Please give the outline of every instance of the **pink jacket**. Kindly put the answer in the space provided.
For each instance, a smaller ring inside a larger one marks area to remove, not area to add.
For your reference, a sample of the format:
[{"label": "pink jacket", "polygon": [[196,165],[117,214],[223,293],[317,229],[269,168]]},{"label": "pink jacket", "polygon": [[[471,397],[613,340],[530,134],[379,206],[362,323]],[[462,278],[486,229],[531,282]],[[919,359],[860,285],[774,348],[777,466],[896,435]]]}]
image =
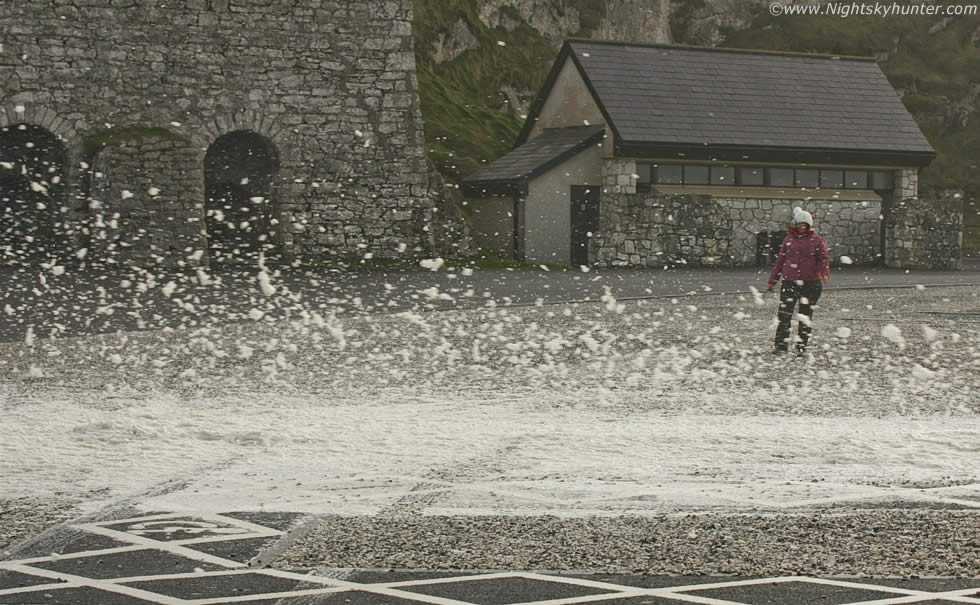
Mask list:
[{"label": "pink jacket", "polygon": [[769,287],[773,286],[779,281],[780,276],[785,280],[794,280],[811,281],[821,279],[830,279],[830,261],[828,248],[825,240],[814,231],[810,230],[805,234],[800,234],[792,230],[782,244],[777,261],[769,277]]}]

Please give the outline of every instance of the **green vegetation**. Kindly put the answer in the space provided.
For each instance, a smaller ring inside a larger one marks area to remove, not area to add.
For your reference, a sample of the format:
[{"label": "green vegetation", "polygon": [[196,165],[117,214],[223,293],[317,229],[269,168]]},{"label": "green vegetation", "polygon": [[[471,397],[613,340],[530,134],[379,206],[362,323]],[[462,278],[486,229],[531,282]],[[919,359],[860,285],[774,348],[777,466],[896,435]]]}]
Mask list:
[{"label": "green vegetation", "polygon": [[[921,173],[921,189],[965,188],[968,196],[980,193],[980,15],[954,17],[930,33],[939,19],[925,16],[772,17],[763,5],[747,28],[722,30],[724,47],[874,56],[939,156]],[[533,95],[539,91],[558,50],[561,40],[550,40],[524,22],[514,9],[501,9],[517,27],[508,32],[504,27],[489,28],[480,21],[476,0],[415,0],[415,29],[421,103],[430,156],[446,179],[455,182],[511,150],[524,119],[509,109],[503,87]],[[436,65],[431,56],[440,37],[449,35],[460,20],[473,34],[479,46],[450,61]],[[556,10],[573,8],[579,11],[581,27],[575,37],[592,37],[604,19],[606,3],[595,0],[553,0]],[[674,3],[670,26],[676,43],[696,41],[696,31],[688,31],[694,12],[706,6],[706,0]],[[967,245],[980,248],[980,227],[968,228]]]},{"label": "green vegetation", "polygon": [[[501,27],[489,29],[480,21],[475,0],[415,0],[415,28],[420,98],[430,156],[442,174],[454,182],[511,150],[524,120],[508,108],[506,95],[500,90],[506,85],[517,91],[529,91],[534,94],[539,90],[556,55],[558,47],[556,42],[547,40],[525,23],[513,9],[503,9],[518,26],[510,32]],[[460,20],[473,34],[480,47],[464,52],[457,59],[436,65],[431,55],[441,35],[448,35]],[[602,14],[590,0],[565,0],[564,6],[581,9],[582,30],[576,35],[586,35],[597,26]]]},{"label": "green vegetation", "polygon": [[[928,32],[937,22],[936,17],[908,16],[790,17],[771,17],[763,5],[750,25],[740,30],[723,30],[727,47],[888,57],[879,64],[895,88],[904,93],[903,100],[938,153],[938,157],[921,175],[925,187],[958,187],[980,192],[980,40],[980,15],[955,17],[939,30]],[[503,9],[518,26],[508,33],[502,26],[491,30],[479,20],[477,0],[415,0],[415,26],[421,102],[430,154],[440,171],[453,182],[511,150],[523,120],[507,109],[501,87],[537,94],[558,51],[559,40],[549,40],[526,24],[513,9]],[[448,36],[458,21],[465,23],[480,45],[445,63],[436,65],[431,54],[441,35]],[[592,0],[554,0],[555,7],[579,9],[582,27],[574,36],[591,37],[604,17],[605,3]],[[687,30],[693,12],[706,4],[704,0],[676,4],[671,19],[672,34],[678,43],[687,43],[691,36]]]},{"label": "green vegetation", "polygon": [[112,145],[122,145],[128,143],[139,142],[152,139],[157,140],[169,140],[189,143],[190,139],[186,136],[177,134],[165,128],[152,127],[127,126],[118,128],[108,128],[95,133],[85,139],[83,151],[84,157],[91,157],[104,147]]}]

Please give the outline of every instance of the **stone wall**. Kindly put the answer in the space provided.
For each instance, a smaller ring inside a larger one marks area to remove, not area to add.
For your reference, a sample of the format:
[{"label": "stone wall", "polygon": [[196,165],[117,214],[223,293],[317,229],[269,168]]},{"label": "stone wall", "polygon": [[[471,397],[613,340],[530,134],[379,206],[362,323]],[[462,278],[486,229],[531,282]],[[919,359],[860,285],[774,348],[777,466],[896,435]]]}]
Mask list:
[{"label": "stone wall", "polygon": [[963,199],[961,193],[949,191],[932,198],[907,198],[899,200],[892,204],[885,216],[886,265],[894,268],[927,269],[961,269],[963,218]]},{"label": "stone wall", "polygon": [[[432,207],[417,93],[412,28],[412,0],[300,0],[286,3],[267,0],[174,0],[169,2],[90,0],[83,2],[0,2],[0,31],[4,32],[0,61],[0,126],[27,123],[40,124],[66,142],[69,157],[66,171],[81,225],[99,220],[88,209],[91,179],[81,167],[99,132],[108,129],[162,129],[191,141],[196,159],[178,169],[161,165],[175,160],[174,150],[134,148],[133,152],[159,153],[128,164],[113,153],[112,177],[127,183],[167,177],[175,170],[190,170],[187,179],[202,181],[204,152],[219,136],[239,130],[255,131],[274,144],[280,159],[277,211],[284,223],[278,243],[293,256],[354,255],[396,256],[426,249]],[[202,191],[179,190],[182,199],[171,202],[187,210],[204,202]],[[135,210],[128,215],[131,224],[150,219],[152,213]],[[177,195],[169,182],[153,184]],[[177,214],[175,221],[201,218]],[[147,259],[152,247],[136,255]],[[126,169],[144,170],[127,176]]]},{"label": "stone wall", "polygon": [[602,173],[604,191],[619,194],[635,194],[638,180],[637,169],[637,163],[635,160],[616,158],[603,160]]},{"label": "stone wall", "polygon": [[435,205],[429,227],[432,252],[436,256],[449,258],[470,256],[475,249],[471,230],[463,210],[464,199],[459,188],[450,186],[430,163],[430,181],[432,188],[432,195]]},{"label": "stone wall", "polygon": [[202,264],[204,251],[207,247],[202,217],[203,183],[199,177],[198,154],[188,140],[164,136],[142,136],[105,146],[94,156],[88,211],[91,220],[85,222],[79,247],[86,250],[85,258],[94,263],[119,263],[140,265],[195,266]]},{"label": "stone wall", "polygon": [[894,177],[894,195],[896,199],[900,199],[913,198],[918,196],[918,171],[914,169],[895,170]]},{"label": "stone wall", "polygon": [[599,266],[640,266],[655,267],[678,262],[696,266],[751,266],[756,263],[757,237],[760,232],[785,231],[784,217],[796,206],[801,206],[812,213],[819,233],[827,240],[833,261],[840,264],[842,255],[849,257],[847,263],[872,264],[877,261],[880,241],[879,232],[881,206],[879,202],[843,202],[832,200],[748,199],[715,198],[709,195],[630,194],[604,193],[600,205],[600,227],[598,236],[593,239],[593,258]]}]

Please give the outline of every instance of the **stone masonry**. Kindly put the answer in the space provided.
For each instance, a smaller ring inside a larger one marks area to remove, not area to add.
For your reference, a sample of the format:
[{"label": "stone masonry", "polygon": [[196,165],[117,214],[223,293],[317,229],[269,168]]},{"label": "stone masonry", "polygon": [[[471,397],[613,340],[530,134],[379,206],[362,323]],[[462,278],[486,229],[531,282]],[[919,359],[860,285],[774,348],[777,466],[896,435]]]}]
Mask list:
[{"label": "stone masonry", "polygon": [[91,177],[91,193],[88,202],[92,220],[86,224],[88,246],[85,254],[98,261],[146,266],[154,264],[173,265],[189,264],[195,266],[207,247],[202,228],[201,211],[204,192],[197,165],[198,154],[189,141],[178,138],[145,136],[104,146],[94,158]]},{"label": "stone masonry", "polygon": [[614,158],[604,160],[602,170],[603,183],[604,191],[614,193],[628,194],[635,193],[638,179],[637,170],[637,161],[629,159]]},{"label": "stone masonry", "polygon": [[[91,257],[127,250],[123,256],[131,262],[194,262],[203,243],[204,158],[209,146],[220,136],[241,130],[258,133],[273,145],[280,160],[272,211],[281,225],[276,244],[290,257],[363,256],[395,257],[429,249],[432,206],[417,92],[412,27],[412,0],[298,0],[290,3],[267,0],[61,0],[0,3],[0,29],[4,34],[0,56],[0,128],[26,123],[40,125],[64,141],[68,156],[65,172],[70,192],[72,226],[79,248],[93,247]],[[128,143],[97,157],[119,131],[145,135],[139,144]],[[98,183],[93,173],[98,162],[108,165],[103,176],[118,183]],[[92,204],[93,193],[110,196]],[[149,187],[160,188],[159,195],[149,196]],[[124,188],[135,195],[121,200]]]},{"label": "stone masonry", "polygon": [[913,198],[918,196],[918,172],[913,169],[895,170],[894,194],[896,199],[900,199]]},{"label": "stone masonry", "polygon": [[879,231],[881,204],[877,202],[844,202],[831,200],[737,199],[716,198],[706,195],[634,194],[603,193],[600,208],[600,229],[593,241],[594,261],[601,266],[635,266],[658,267],[679,262],[696,266],[751,266],[756,262],[757,236],[762,231],[785,231],[785,225],[779,222],[794,206],[801,206],[812,213],[818,232],[827,240],[833,261],[860,264],[873,264],[878,257],[880,245]]},{"label": "stone masonry", "polygon": [[886,265],[893,268],[926,269],[961,269],[963,218],[963,198],[961,192],[945,191],[935,199],[907,198],[897,201],[886,215],[885,227],[886,237]]}]

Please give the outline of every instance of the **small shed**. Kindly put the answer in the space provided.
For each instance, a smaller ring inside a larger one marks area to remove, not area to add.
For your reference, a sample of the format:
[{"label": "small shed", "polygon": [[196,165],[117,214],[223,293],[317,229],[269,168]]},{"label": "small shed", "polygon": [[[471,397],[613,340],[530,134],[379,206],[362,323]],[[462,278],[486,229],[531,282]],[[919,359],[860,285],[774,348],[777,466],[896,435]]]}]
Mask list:
[{"label": "small shed", "polygon": [[540,263],[587,264],[587,239],[598,226],[598,197],[601,180],[600,149],[605,137],[605,129],[601,126],[576,126],[544,129],[541,134],[467,179],[464,184],[464,193],[471,204],[475,237],[483,249],[503,257],[524,259]]},{"label": "small shed", "polygon": [[514,150],[463,181],[476,241],[488,252],[535,262],[579,264],[658,266],[666,255],[696,265],[752,265],[759,262],[760,244],[786,228],[782,220],[795,205],[810,210],[836,255],[868,263],[884,257],[885,237],[882,218],[892,201],[917,197],[918,173],[936,154],[873,58],[670,45],[630,44],[591,40],[570,40],[564,44],[515,144]]}]

